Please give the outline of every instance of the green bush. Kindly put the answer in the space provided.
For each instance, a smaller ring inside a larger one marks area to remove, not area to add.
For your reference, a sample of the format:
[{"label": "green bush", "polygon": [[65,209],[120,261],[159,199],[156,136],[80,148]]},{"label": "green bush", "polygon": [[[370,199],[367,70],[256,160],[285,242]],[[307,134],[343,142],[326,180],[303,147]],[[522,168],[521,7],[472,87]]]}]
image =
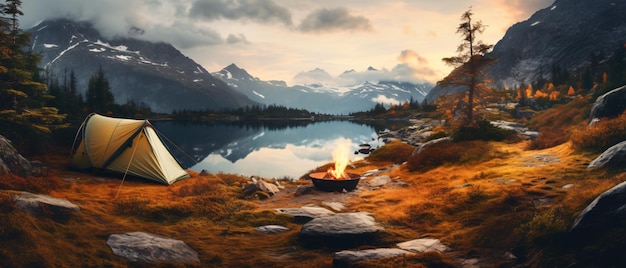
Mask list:
[{"label": "green bush", "polygon": [[476,125],[462,126],[458,128],[452,133],[452,137],[454,141],[470,141],[474,140],[493,141],[502,141],[510,136],[515,134],[515,131],[503,129],[493,125],[488,121],[484,120],[480,120]]}]

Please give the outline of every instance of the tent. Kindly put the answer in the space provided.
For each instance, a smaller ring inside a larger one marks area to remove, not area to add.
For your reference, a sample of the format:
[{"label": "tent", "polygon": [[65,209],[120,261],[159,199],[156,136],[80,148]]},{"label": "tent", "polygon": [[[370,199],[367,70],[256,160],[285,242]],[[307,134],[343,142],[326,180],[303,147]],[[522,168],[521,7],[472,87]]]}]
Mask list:
[{"label": "tent", "polygon": [[80,141],[70,160],[70,165],[78,169],[99,168],[153,180],[169,185],[180,179],[190,176],[181,166],[163,143],[156,131],[148,120],[113,118],[93,113],[89,115],[78,130],[75,141]]}]

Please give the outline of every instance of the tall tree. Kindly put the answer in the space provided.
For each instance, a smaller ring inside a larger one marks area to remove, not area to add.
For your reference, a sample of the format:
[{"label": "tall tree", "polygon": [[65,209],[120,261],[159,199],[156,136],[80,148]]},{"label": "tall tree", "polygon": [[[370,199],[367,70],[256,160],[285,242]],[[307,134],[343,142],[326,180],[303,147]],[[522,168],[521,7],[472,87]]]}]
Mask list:
[{"label": "tall tree", "polygon": [[52,98],[48,93],[45,85],[38,80],[39,74],[38,64],[41,57],[23,49],[29,45],[29,34],[22,32],[19,28],[18,16],[24,15],[20,9],[21,1],[17,0],[7,0],[5,4],[0,4],[0,124],[9,126],[15,133],[19,129],[36,129],[41,131],[48,132],[55,127],[62,127],[63,115],[58,114],[58,108],[47,106],[48,100]]},{"label": "tall tree", "polygon": [[86,101],[88,106],[92,111],[100,113],[105,113],[109,112],[112,107],[114,103],[114,97],[110,90],[109,82],[105,76],[101,66],[98,71],[95,75],[91,76],[88,83],[88,89],[86,95]]},{"label": "tall tree", "polygon": [[487,78],[483,70],[495,59],[484,55],[492,49],[493,45],[488,45],[477,39],[476,35],[483,32],[485,28],[481,21],[472,22],[472,18],[473,14],[470,9],[461,16],[461,22],[456,32],[463,36],[463,41],[457,48],[458,55],[441,59],[447,64],[456,67],[454,71],[442,80],[438,82],[439,85],[446,86],[462,86],[467,88],[467,99],[465,109],[465,124],[474,124],[475,97],[479,92],[487,90]]}]

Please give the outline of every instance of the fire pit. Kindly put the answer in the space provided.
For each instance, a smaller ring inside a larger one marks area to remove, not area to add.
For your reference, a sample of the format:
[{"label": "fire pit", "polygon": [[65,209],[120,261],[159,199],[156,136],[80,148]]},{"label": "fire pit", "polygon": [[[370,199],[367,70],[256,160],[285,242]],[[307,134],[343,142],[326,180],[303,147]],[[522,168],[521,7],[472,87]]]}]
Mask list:
[{"label": "fire pit", "polygon": [[309,175],[315,187],[323,191],[332,192],[343,192],[344,189],[349,192],[355,189],[360,180],[360,175],[351,173],[344,173],[346,178],[342,177],[343,178],[336,179],[331,173],[327,172],[317,172],[311,173]]}]

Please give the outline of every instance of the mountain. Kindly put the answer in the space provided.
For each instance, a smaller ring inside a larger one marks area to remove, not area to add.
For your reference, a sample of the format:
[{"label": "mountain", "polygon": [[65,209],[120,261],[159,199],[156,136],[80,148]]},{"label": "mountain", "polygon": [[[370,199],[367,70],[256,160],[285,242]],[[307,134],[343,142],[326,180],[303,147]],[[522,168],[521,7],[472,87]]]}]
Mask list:
[{"label": "mountain", "polygon": [[[208,109],[217,110],[237,108],[246,106],[259,105],[240,93],[232,89],[221,80],[214,77],[200,65],[184,55],[170,44],[149,42],[131,38],[123,38],[109,39],[104,37],[87,22],[78,22],[62,19],[44,21],[27,31],[31,34],[32,50],[42,56],[40,64],[50,74],[60,78],[71,71],[75,73],[78,89],[84,96],[88,86],[89,79],[101,68],[109,82],[110,88],[117,103],[122,104],[130,100],[141,105],[150,107],[152,111],[169,113],[175,110],[203,110]],[[134,29],[133,33],[141,35],[141,29]]]},{"label": "mountain", "polygon": [[[330,114],[348,114],[352,112],[366,111],[371,109],[378,103],[403,103],[412,99],[421,102],[434,85],[428,83],[418,84],[394,81],[367,81],[345,86],[333,86],[327,85],[333,78],[323,70],[318,68],[311,71],[298,73],[293,81],[310,82],[305,84],[289,86],[283,81],[263,81],[251,75],[245,70],[232,64],[213,74],[214,76],[221,79],[234,89],[244,94],[254,101],[269,105],[274,104],[294,108],[302,108],[314,112]],[[355,72],[351,70],[341,74],[345,75]],[[368,71],[377,71],[370,67]]]},{"label": "mountain", "polygon": [[[515,24],[509,28],[503,38],[497,42],[489,56],[497,58],[496,62],[487,72],[497,88],[514,87],[522,83],[528,84],[542,78],[550,79],[554,67],[573,72],[579,70],[588,64],[594,53],[600,62],[610,57],[616,48],[623,45],[626,39],[626,1],[608,0],[597,0],[593,1],[579,0],[556,0],[554,4],[535,13],[527,20]],[[427,101],[433,101],[447,89],[436,86],[427,97]],[[457,90],[447,88],[448,92]]]}]

